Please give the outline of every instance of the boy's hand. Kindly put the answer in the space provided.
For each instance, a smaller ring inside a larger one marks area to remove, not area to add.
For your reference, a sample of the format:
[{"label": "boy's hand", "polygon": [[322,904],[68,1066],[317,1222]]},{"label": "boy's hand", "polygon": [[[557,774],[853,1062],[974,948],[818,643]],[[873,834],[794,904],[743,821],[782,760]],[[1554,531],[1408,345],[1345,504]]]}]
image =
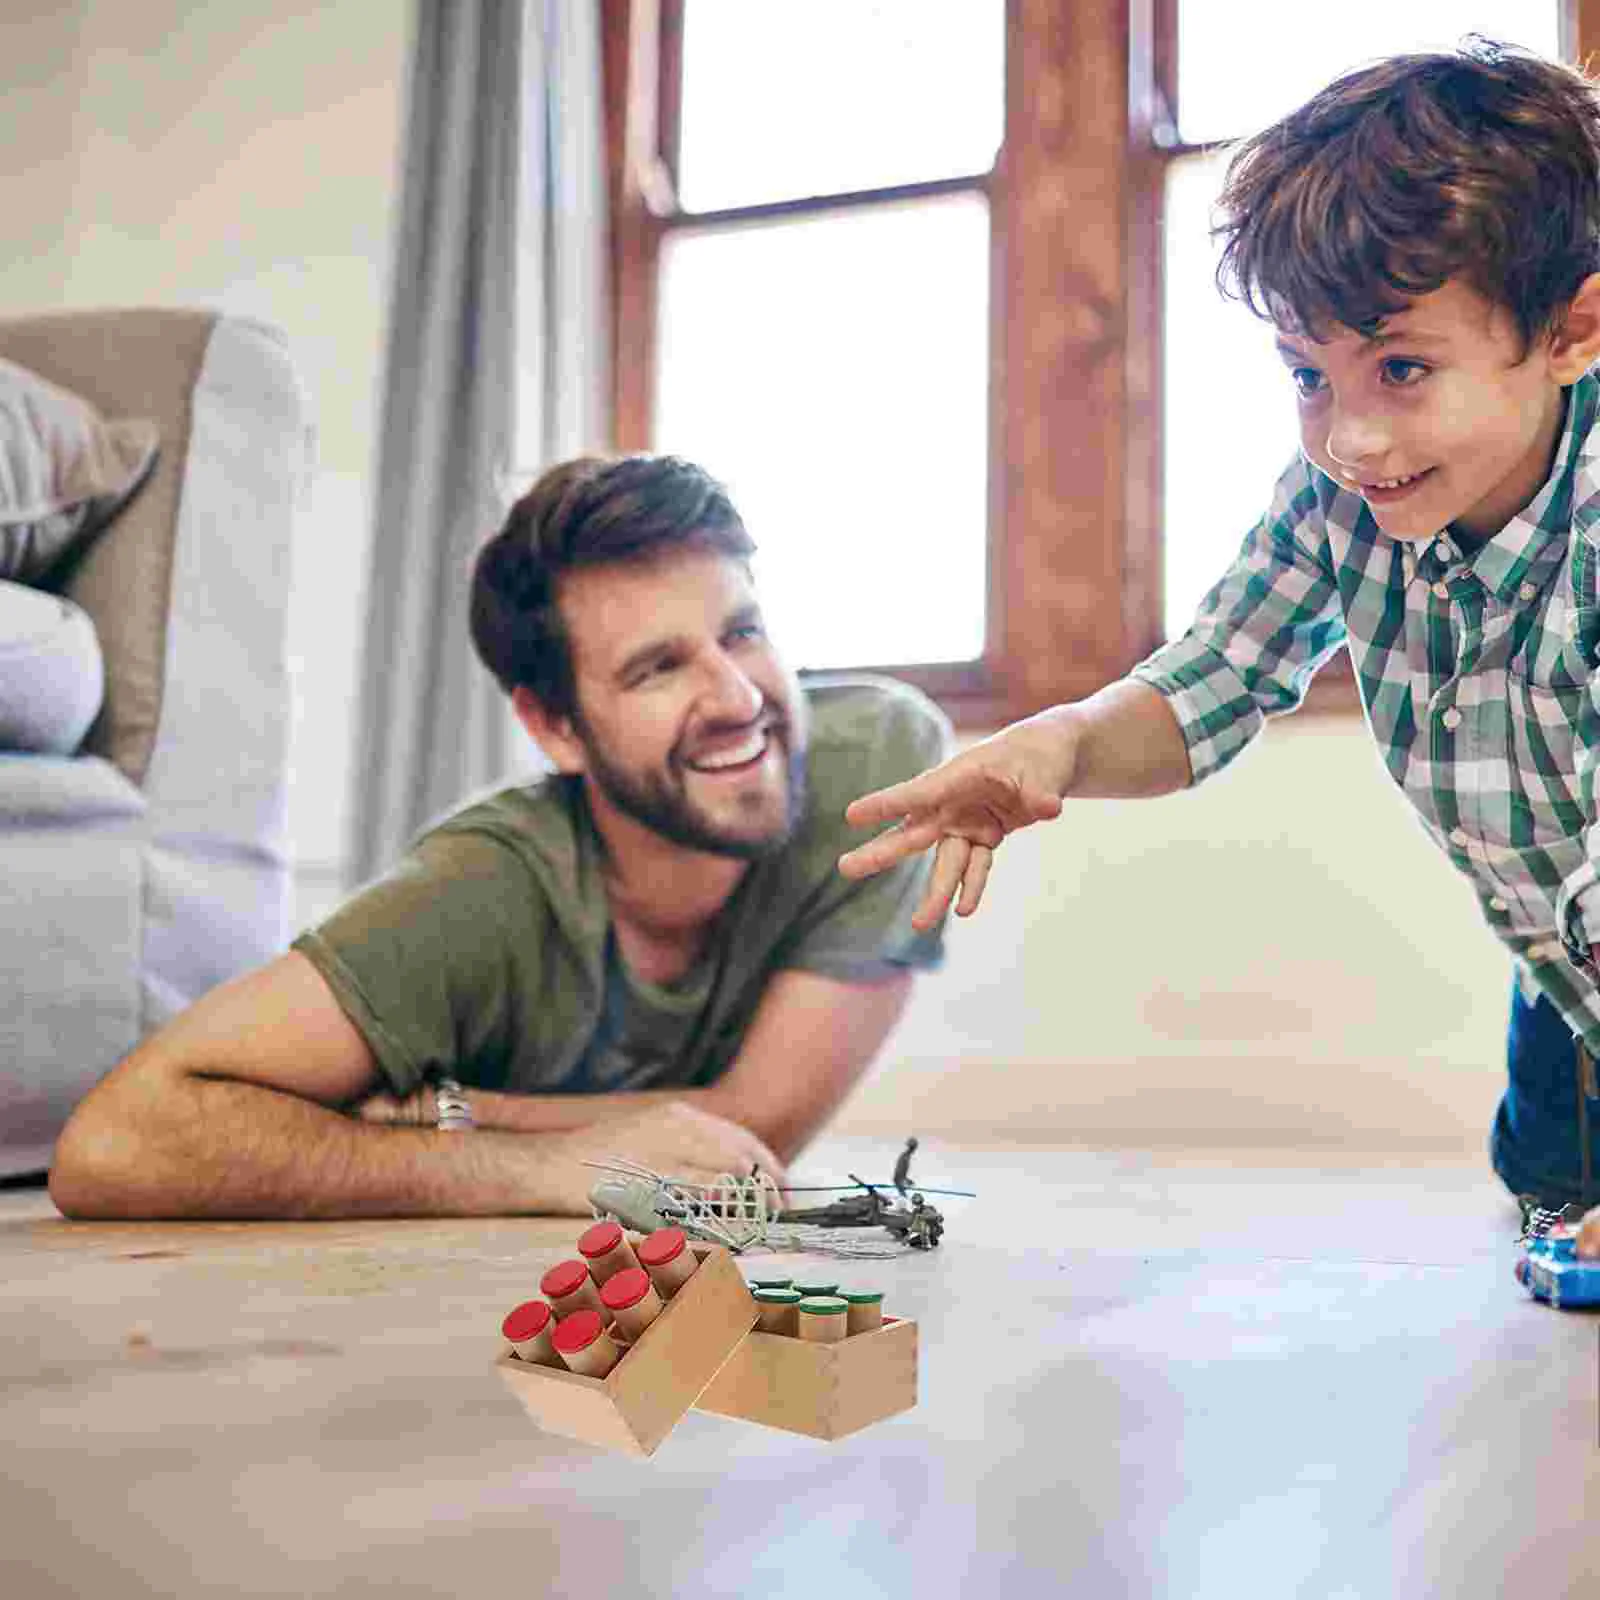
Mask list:
[{"label": "boy's hand", "polygon": [[1600,1257],[1600,1207],[1596,1207],[1585,1214],[1579,1225],[1575,1243],[1575,1254],[1581,1257],[1592,1258]]},{"label": "boy's hand", "polygon": [[897,825],[840,858],[839,867],[844,876],[862,879],[933,846],[937,851],[927,890],[911,921],[921,931],[935,925],[959,890],[956,915],[969,916],[980,904],[995,848],[1006,835],[1032,823],[1057,817],[1073,776],[1078,738],[1075,720],[1057,710],[1017,724],[915,778],[857,799],[846,809],[846,821],[858,827],[893,820]]}]

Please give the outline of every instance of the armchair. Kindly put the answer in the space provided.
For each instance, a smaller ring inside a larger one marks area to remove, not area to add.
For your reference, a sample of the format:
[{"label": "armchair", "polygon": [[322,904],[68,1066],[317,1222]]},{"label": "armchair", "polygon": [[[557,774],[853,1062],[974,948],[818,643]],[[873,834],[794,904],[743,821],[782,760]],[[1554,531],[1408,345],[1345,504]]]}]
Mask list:
[{"label": "armchair", "polygon": [[94,621],[105,663],[105,701],[80,750],[69,757],[0,752],[0,1177],[47,1169],[56,1136],[78,1098],[144,1036],[213,985],[270,957],[284,942],[289,880],[284,815],[289,721],[286,629],[291,538],[310,463],[307,406],[279,334],[230,315],[186,310],[139,309],[48,314],[0,321],[0,355],[80,394],[108,416],[152,417],[161,428],[160,460],[140,495],[87,549],[63,589]]}]

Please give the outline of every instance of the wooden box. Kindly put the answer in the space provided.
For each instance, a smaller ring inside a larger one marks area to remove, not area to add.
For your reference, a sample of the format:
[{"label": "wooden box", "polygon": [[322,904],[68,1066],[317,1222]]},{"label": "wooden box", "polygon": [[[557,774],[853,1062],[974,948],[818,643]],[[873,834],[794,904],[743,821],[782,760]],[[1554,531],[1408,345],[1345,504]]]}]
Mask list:
[{"label": "wooden box", "polygon": [[829,1440],[841,1438],[869,1424],[914,1407],[917,1400],[917,1328],[915,1322],[885,1316],[882,1327],[832,1343],[813,1342],[787,1335],[753,1332],[746,1337],[697,1401],[695,1408]]},{"label": "wooden box", "polygon": [[605,1378],[595,1378],[521,1361],[507,1345],[495,1366],[535,1422],[548,1431],[637,1456],[649,1456],[688,1410],[758,1319],[755,1303],[729,1252],[719,1247],[691,1246],[702,1264]]}]

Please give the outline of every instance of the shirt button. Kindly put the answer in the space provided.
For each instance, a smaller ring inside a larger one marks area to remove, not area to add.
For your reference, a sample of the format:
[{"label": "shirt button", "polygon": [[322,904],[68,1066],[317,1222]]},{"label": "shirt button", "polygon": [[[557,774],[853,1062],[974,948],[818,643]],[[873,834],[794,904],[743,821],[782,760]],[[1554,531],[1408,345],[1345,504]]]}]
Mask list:
[{"label": "shirt button", "polygon": [[1444,581],[1440,580],[1433,583],[1431,587],[1433,594],[1440,599],[1449,599],[1449,587]]},{"label": "shirt button", "polygon": [[1537,588],[1530,582],[1524,582],[1519,587],[1518,593],[1520,598],[1525,601],[1533,600],[1537,593]]},{"label": "shirt button", "polygon": [[1442,713],[1441,720],[1446,729],[1453,730],[1459,726],[1463,719],[1462,713],[1455,707],[1449,707]]},{"label": "shirt button", "polygon": [[1509,909],[1508,904],[1501,898],[1496,896],[1491,898],[1488,903],[1491,910],[1503,913]]},{"label": "shirt button", "polygon": [[1469,842],[1468,836],[1464,830],[1458,827],[1452,830],[1448,836],[1450,843],[1459,848],[1465,848]]}]

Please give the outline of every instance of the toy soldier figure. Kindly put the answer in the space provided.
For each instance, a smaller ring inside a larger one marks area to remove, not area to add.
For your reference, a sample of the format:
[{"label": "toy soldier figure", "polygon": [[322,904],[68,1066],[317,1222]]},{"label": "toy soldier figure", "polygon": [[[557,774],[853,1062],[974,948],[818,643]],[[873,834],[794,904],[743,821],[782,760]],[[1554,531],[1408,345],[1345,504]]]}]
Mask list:
[{"label": "toy soldier figure", "polygon": [[909,1172],[911,1159],[918,1146],[918,1139],[913,1136],[908,1138],[904,1149],[896,1160],[892,1181],[899,1194],[905,1197],[909,1183]]},{"label": "toy soldier figure", "polygon": [[912,1248],[927,1249],[937,1246],[942,1230],[942,1217],[938,1211],[927,1206],[922,1194],[913,1194],[911,1201],[911,1213],[906,1226],[905,1238]]}]

